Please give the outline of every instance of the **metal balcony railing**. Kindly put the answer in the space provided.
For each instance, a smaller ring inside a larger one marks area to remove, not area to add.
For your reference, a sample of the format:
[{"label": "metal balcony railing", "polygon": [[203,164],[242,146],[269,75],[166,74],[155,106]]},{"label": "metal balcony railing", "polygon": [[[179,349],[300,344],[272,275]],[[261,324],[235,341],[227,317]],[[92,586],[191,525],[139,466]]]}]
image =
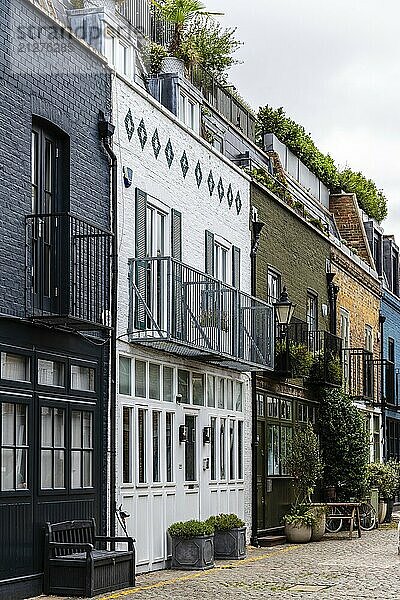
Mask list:
[{"label": "metal balcony railing", "polygon": [[380,401],[381,370],[380,361],[375,360],[372,352],[362,348],[345,348],[343,351],[343,368],[344,374],[345,390],[351,397],[372,403],[378,404]]},{"label": "metal balcony railing", "polygon": [[398,396],[398,373],[395,368],[395,363],[387,359],[376,361],[381,383],[381,399],[382,405],[395,410],[399,409]]},{"label": "metal balcony railing", "polygon": [[146,344],[166,351],[244,371],[253,369],[273,369],[273,310],[271,306],[220,281],[169,257],[130,259],[130,318],[129,329],[131,342]]},{"label": "metal balcony railing", "polygon": [[278,375],[290,378],[304,378],[314,383],[341,386],[342,382],[342,362],[341,339],[325,330],[310,331],[307,323],[295,318],[287,328],[280,331],[277,335],[275,349],[275,370]]},{"label": "metal balcony railing", "polygon": [[191,83],[200,90],[206,101],[225,118],[236,127],[242,131],[244,135],[254,142],[256,134],[256,117],[232,92],[233,86],[225,85],[199,67],[195,66],[191,68],[189,76]]},{"label": "metal balcony railing", "polygon": [[116,8],[120,14],[146,38],[153,42],[166,46],[168,45],[172,34],[172,25],[164,21],[157,16],[156,7],[152,4],[150,0],[126,0],[116,4]]},{"label": "metal balcony railing", "polygon": [[109,311],[110,289],[111,233],[69,213],[30,215],[26,217],[26,313],[28,317],[38,320],[71,326],[77,329],[92,330],[110,327],[110,315]]}]

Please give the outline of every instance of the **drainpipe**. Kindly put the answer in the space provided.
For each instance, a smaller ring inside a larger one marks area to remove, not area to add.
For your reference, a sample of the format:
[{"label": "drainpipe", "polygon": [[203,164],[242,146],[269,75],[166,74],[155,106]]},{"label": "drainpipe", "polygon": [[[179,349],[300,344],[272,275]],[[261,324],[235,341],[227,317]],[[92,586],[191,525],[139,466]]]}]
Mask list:
[{"label": "drainpipe", "polygon": [[326,274],[328,289],[329,311],[329,325],[330,333],[337,336],[337,297],[339,290],[339,286],[333,283],[333,280],[335,276],[335,273],[330,273],[330,272]]},{"label": "drainpipe", "polygon": [[[251,544],[256,547],[259,547],[258,538],[258,524],[257,469],[258,440],[257,425],[257,385],[256,372],[252,370],[251,375],[252,411],[252,525]],[[251,293],[255,298],[257,290],[256,267],[257,262],[256,259],[259,246],[261,231],[265,224],[259,221],[252,221],[252,243],[250,256],[251,260]]]},{"label": "drainpipe", "polygon": [[116,386],[116,364],[117,306],[118,264],[117,229],[117,158],[111,147],[111,140],[115,130],[115,126],[105,119],[104,113],[99,112],[98,130],[103,146],[109,157],[111,170],[111,221],[112,243],[111,268],[111,287],[110,310],[111,324],[110,347],[110,407],[109,411],[110,419],[110,500],[109,505],[110,535],[115,537],[116,489],[116,398],[117,393]]},{"label": "drainpipe", "polygon": [[386,411],[385,400],[384,377],[384,364],[383,360],[384,352],[384,325],[386,318],[380,311],[379,315],[380,335],[380,354],[381,352],[380,368],[381,386],[380,384],[381,404],[382,423],[383,443],[383,459],[386,459],[387,450],[386,435]]}]

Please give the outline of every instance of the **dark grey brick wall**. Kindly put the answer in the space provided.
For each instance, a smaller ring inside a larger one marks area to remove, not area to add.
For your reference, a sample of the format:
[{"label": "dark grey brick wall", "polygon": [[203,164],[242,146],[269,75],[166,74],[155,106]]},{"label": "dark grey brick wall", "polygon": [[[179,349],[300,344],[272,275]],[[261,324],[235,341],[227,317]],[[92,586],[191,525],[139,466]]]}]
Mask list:
[{"label": "dark grey brick wall", "polygon": [[[111,112],[111,86],[110,75],[101,60],[80,44],[67,36],[58,42],[68,44],[68,52],[55,52],[52,45],[45,50],[39,43],[57,43],[50,40],[52,22],[27,0],[1,0],[0,22],[0,228],[0,313],[24,316],[25,266],[25,240],[24,217],[31,212],[30,153],[32,116],[39,116],[59,127],[70,137],[70,210],[103,227],[109,227],[109,163],[99,141],[97,130],[98,111]],[[42,37],[38,38],[38,29]]]}]

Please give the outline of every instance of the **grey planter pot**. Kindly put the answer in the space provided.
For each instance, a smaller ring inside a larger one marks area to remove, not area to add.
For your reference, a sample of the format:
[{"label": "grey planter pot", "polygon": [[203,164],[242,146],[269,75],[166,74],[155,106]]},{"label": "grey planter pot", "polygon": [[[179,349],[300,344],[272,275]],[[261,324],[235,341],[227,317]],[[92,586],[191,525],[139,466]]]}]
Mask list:
[{"label": "grey planter pot", "polygon": [[185,570],[206,570],[214,567],[214,535],[208,535],[198,536],[190,538],[172,537],[172,559],[171,568]]},{"label": "grey planter pot", "polygon": [[227,531],[216,531],[214,535],[214,557],[217,559],[234,559],[238,560],[246,557],[246,527],[240,527],[242,528],[237,528]]}]

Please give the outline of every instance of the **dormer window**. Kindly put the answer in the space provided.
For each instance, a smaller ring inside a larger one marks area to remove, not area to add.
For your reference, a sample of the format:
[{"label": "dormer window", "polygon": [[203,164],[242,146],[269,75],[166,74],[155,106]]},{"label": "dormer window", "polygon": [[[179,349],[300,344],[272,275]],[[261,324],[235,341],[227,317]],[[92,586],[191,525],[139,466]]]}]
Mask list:
[{"label": "dormer window", "polygon": [[120,73],[131,79],[133,76],[133,48],[131,44],[122,39],[113,31],[109,28],[107,28],[105,40],[105,55],[110,65],[116,69]]},{"label": "dormer window", "polygon": [[199,132],[199,106],[197,102],[186,94],[180,91],[179,98],[179,119],[189,127],[197,133]]}]

